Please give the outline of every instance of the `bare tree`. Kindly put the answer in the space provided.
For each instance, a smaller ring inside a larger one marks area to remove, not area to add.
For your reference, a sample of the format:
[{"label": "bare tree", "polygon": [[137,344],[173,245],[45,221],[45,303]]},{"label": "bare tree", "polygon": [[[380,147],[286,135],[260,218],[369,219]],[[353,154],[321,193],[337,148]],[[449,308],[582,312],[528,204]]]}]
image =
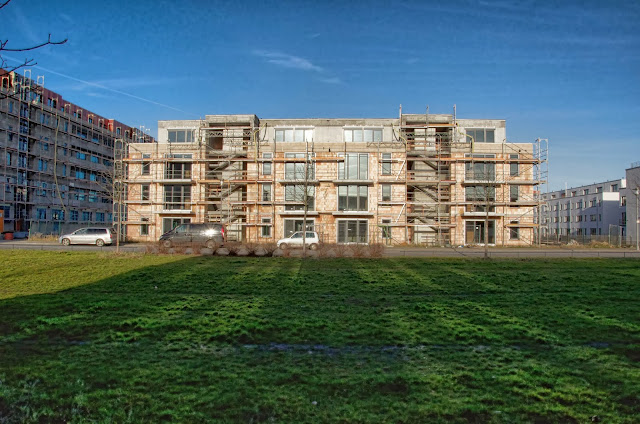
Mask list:
[{"label": "bare tree", "polygon": [[[496,201],[496,179],[495,164],[491,162],[469,162],[466,169],[467,177],[472,179],[476,185],[467,186],[465,195],[467,200],[473,201],[473,212],[480,211],[484,212],[483,240],[484,248],[484,259],[489,259],[488,251],[489,239],[489,215],[491,211],[495,209]],[[494,239],[496,233],[494,227]]]},{"label": "bare tree", "polygon": [[[68,39],[56,41],[52,40],[51,35],[49,33],[47,40],[41,43],[31,46],[19,47],[15,48],[9,46],[9,39],[0,39],[0,77],[7,75],[20,69],[33,66],[37,64],[34,58],[27,57],[17,65],[13,66],[8,66],[6,59],[2,55],[3,52],[28,52],[36,50],[49,45],[61,45],[66,43]],[[12,0],[6,0],[0,4],[0,10],[7,6]],[[6,94],[3,94],[3,98],[12,97]]]}]

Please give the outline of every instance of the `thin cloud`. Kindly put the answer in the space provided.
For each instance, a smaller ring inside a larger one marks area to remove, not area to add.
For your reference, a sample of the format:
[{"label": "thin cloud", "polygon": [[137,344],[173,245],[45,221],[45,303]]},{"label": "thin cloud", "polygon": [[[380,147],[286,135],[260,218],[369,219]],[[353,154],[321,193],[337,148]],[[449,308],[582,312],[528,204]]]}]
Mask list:
[{"label": "thin cloud", "polygon": [[106,87],[113,89],[126,89],[144,87],[155,86],[175,83],[175,79],[166,77],[152,78],[139,77],[135,78],[121,78],[109,79],[94,81],[82,81],[78,84],[71,85],[68,89],[78,91],[80,91],[97,86]]},{"label": "thin cloud", "polygon": [[336,77],[328,77],[326,78],[320,78],[319,80],[322,82],[329,84],[342,84],[343,82],[340,78]]},{"label": "thin cloud", "polygon": [[[99,84],[93,82],[87,81],[65,74],[48,69],[39,65],[35,65],[33,68],[37,68],[49,73],[80,83],[102,90],[124,96],[144,102],[193,116],[197,116],[197,115],[181,109],[145,98]],[[5,55],[4,58],[14,61],[18,61],[16,59]]]},{"label": "thin cloud", "polygon": [[305,71],[320,72],[324,71],[322,67],[315,65],[307,59],[279,52],[259,50],[252,52],[257,56],[264,58],[269,63],[288,68],[301,70]]}]

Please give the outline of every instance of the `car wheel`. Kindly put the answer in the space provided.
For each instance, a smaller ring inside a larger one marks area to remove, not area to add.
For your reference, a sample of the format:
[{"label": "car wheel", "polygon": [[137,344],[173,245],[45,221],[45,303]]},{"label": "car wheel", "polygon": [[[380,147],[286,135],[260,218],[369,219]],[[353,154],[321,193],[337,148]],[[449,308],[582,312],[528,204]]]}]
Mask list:
[{"label": "car wheel", "polygon": [[105,242],[103,241],[105,240],[99,239],[96,241],[96,245],[99,247],[100,247],[104,246]]},{"label": "car wheel", "polygon": [[169,240],[166,240],[162,241],[162,243],[163,247],[167,248],[171,248],[172,246],[172,242]]},{"label": "car wheel", "polygon": [[70,244],[70,240],[66,238],[62,240],[62,244],[65,246],[69,246]]},{"label": "car wheel", "polygon": [[316,243],[311,244],[309,247],[311,250],[317,250],[318,246]]},{"label": "car wheel", "polygon": [[213,240],[208,240],[206,243],[206,247],[209,249],[215,250],[217,247],[217,243]]},{"label": "car wheel", "polygon": [[289,247],[288,246],[287,243],[281,243],[279,247],[280,249],[285,250]]}]

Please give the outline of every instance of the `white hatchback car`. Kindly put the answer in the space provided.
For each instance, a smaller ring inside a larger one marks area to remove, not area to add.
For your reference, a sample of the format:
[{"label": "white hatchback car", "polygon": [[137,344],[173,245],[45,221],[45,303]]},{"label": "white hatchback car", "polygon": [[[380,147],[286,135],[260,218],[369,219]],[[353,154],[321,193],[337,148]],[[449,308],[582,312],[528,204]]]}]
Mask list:
[{"label": "white hatchback car", "polygon": [[63,235],[59,238],[59,242],[64,245],[67,246],[71,244],[91,244],[99,246],[99,247],[112,244],[115,240],[115,234],[111,228],[81,228],[71,233]]},{"label": "white hatchback car", "polygon": [[[281,239],[277,243],[277,247],[281,249],[286,249],[289,247],[303,247],[303,234],[302,230],[297,232],[293,233],[290,237]],[[320,242],[317,232],[306,231],[304,241],[308,248],[312,250],[316,250]]]}]

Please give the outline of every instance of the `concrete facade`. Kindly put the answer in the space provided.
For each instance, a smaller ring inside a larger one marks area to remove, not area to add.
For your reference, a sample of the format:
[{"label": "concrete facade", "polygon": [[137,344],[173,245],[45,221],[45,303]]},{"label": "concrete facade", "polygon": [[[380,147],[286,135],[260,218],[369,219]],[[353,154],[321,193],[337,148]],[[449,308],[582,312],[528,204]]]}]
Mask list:
[{"label": "concrete facade", "polygon": [[534,241],[534,208],[540,203],[536,168],[541,160],[531,143],[506,143],[506,121],[458,119],[451,115],[402,115],[394,119],[260,119],[254,115],[207,115],[203,120],[159,121],[157,145],[130,144],[128,158],[128,238],[141,241],[156,241],[161,234],[182,222],[223,222],[229,238],[252,242],[273,242],[302,228],[306,214],[307,227],[316,229],[325,243],[368,243],[446,245],[480,244],[483,240],[485,220],[490,231],[490,243],[500,245],[528,245]]},{"label": "concrete facade", "polygon": [[67,101],[59,94],[43,87],[43,79],[39,82],[32,80],[28,70],[22,75],[0,69],[0,208],[4,215],[4,230],[55,234],[88,225],[112,226],[113,222],[113,198],[111,189],[114,167],[114,147],[116,140],[152,142],[151,138],[138,130],[111,119],[107,119]]}]

